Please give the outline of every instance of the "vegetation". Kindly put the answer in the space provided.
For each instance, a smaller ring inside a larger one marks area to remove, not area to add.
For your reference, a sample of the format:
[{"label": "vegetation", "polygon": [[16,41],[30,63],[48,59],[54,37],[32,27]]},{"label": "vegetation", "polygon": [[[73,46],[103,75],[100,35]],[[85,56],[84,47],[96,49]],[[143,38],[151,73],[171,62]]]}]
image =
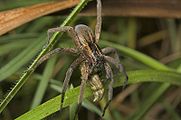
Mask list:
[{"label": "vegetation", "polygon": [[[180,107],[181,98],[180,94],[181,90],[181,54],[180,25],[180,21],[174,19],[170,19],[125,17],[116,16],[118,17],[104,17],[103,22],[101,37],[99,44],[101,48],[108,46],[116,48],[120,56],[122,63],[125,67],[129,77],[129,81],[127,87],[122,91],[121,85],[122,86],[124,79],[123,74],[117,74],[115,69],[114,97],[104,117],[107,120],[140,120],[144,119],[148,120],[155,119],[171,120],[169,119],[177,120],[181,119],[179,107]],[[73,119],[75,112],[77,97],[79,94],[80,76],[80,72],[78,69],[74,73],[71,79],[71,84],[65,96],[64,108],[62,112],[58,112],[60,104],[60,94],[62,83],[64,79],[67,68],[75,58],[69,55],[62,54],[60,55],[56,55],[35,69],[37,62],[46,52],[53,48],[62,47],[74,47],[74,43],[67,34],[55,33],[47,45],[47,37],[46,33],[49,28],[55,27],[60,25],[63,26],[69,25],[74,26],[80,23],[86,24],[94,29],[96,18],[89,16],[91,17],[76,16],[86,6],[89,1],[87,0],[83,0],[71,11],[69,16],[60,16],[52,15],[41,17],[21,26],[6,34],[0,37],[0,95],[1,101],[0,108],[1,114],[0,119],[5,120],[17,119],[18,120],[36,120],[45,118],[54,120],[59,119]],[[96,119],[101,115],[101,111],[107,100],[107,94],[99,103],[92,103],[92,92],[88,85],[85,90],[84,101],[81,109],[79,113],[79,120],[92,119]],[[22,7],[26,5],[38,4],[37,0],[31,0],[31,2],[20,2],[12,1],[16,4],[8,4],[8,2],[0,2],[0,4],[6,4],[0,7],[1,10],[11,9],[17,7]],[[105,82],[105,89],[107,86],[108,82]]]}]

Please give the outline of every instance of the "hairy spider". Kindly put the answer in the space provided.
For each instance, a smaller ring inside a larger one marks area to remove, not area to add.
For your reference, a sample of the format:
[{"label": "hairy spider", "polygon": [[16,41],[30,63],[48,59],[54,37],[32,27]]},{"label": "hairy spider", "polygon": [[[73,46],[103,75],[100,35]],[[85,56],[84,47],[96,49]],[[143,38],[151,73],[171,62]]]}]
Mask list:
[{"label": "hairy spider", "polygon": [[[104,93],[104,89],[101,78],[99,73],[100,73],[104,72],[106,76],[106,79],[110,80],[108,87],[108,101],[104,108],[102,114],[102,118],[104,115],[105,111],[107,108],[112,98],[113,94],[113,85],[114,81],[113,77],[113,73],[109,63],[113,64],[118,70],[124,74],[125,78],[124,85],[126,85],[128,78],[123,66],[120,63],[119,57],[115,49],[110,47],[104,48],[101,50],[98,45],[98,42],[100,37],[102,21],[101,12],[102,7],[101,2],[101,0],[97,0],[97,21],[95,29],[95,35],[93,32],[88,26],[81,24],[77,25],[74,27],[69,26],[53,28],[48,30],[48,39],[50,38],[50,34],[58,31],[61,32],[67,32],[71,36],[75,43],[76,47],[77,48],[57,48],[44,55],[39,61],[38,64],[40,64],[44,61],[49,58],[53,55],[57,53],[63,52],[66,53],[70,53],[74,55],[78,55],[78,58],[71,64],[66,73],[65,79],[63,83],[61,104],[60,108],[62,108],[64,100],[65,93],[69,83],[71,77],[74,70],[80,65],[81,75],[81,79],[82,79],[80,87],[80,93],[78,99],[78,110],[81,105],[83,99],[84,89],[87,82],[89,83],[93,92],[94,98],[94,102],[102,99]],[[113,57],[107,56],[105,55],[108,54],[113,53]]]}]

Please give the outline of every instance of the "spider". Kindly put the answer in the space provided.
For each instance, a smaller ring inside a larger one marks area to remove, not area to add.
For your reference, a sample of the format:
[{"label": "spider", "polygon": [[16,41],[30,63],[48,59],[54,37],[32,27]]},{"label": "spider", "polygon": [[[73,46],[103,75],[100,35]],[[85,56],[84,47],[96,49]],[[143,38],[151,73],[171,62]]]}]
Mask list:
[{"label": "spider", "polygon": [[[50,39],[50,34],[56,32],[68,32],[68,33],[74,41],[76,48],[57,48],[51,51],[46,54],[39,60],[38,64],[40,64],[44,61],[48,59],[55,54],[64,52],[65,53],[69,53],[73,55],[77,55],[78,56],[75,61],[71,64],[66,73],[66,75],[63,83],[62,92],[61,91],[62,97],[60,106],[60,110],[62,108],[64,100],[65,93],[68,87],[69,82],[73,72],[80,64],[81,78],[80,93],[78,97],[78,110],[83,100],[84,89],[87,82],[89,83],[94,95],[94,102],[99,101],[101,100],[104,94],[104,89],[103,85],[102,80],[99,73],[100,73],[104,72],[107,80],[111,80],[109,81],[108,90],[108,101],[103,109],[102,113],[102,117],[103,117],[106,109],[111,101],[113,94],[113,84],[114,82],[113,73],[109,63],[113,64],[120,72],[122,72],[125,77],[124,86],[127,84],[128,78],[128,77],[124,68],[122,64],[120,64],[120,60],[115,48],[107,47],[102,49],[98,46],[98,42],[100,37],[102,22],[102,18],[101,14],[102,6],[101,0],[97,0],[97,22],[95,28],[95,35],[89,26],[82,24],[77,25],[74,27],[68,26],[53,28],[49,29],[47,33],[48,35],[48,39]],[[107,56],[107,54],[109,54],[112,53],[114,57]]]}]

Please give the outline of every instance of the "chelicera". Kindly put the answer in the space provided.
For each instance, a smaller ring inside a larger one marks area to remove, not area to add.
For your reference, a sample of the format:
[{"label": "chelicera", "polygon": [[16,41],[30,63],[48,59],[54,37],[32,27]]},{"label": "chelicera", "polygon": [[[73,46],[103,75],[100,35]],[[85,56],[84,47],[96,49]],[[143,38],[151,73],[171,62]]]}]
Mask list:
[{"label": "chelicera", "polygon": [[[73,72],[80,64],[81,78],[80,93],[78,99],[78,108],[80,107],[83,99],[84,90],[86,83],[89,83],[93,92],[94,98],[93,102],[99,101],[101,100],[104,94],[104,89],[103,85],[102,80],[99,73],[104,72],[106,78],[109,82],[108,87],[108,101],[103,110],[102,115],[103,116],[112,98],[113,94],[113,85],[114,81],[113,74],[112,70],[110,66],[110,63],[114,65],[121,72],[122,72],[125,77],[124,85],[126,85],[127,81],[128,81],[128,77],[124,68],[122,64],[120,64],[120,60],[115,48],[107,47],[102,49],[98,46],[98,42],[100,37],[102,21],[101,11],[102,9],[101,1],[97,0],[97,21],[95,29],[95,33],[93,33],[92,29],[86,25],[82,24],[77,25],[74,27],[69,26],[53,28],[48,30],[48,39],[50,38],[50,34],[58,31],[61,32],[67,32],[71,36],[74,41],[76,48],[57,48],[51,51],[46,54],[39,60],[38,64],[40,64],[47,59],[49,59],[53,55],[57,53],[69,53],[73,55],[77,55],[78,56],[76,60],[71,64],[66,73],[66,75],[63,84],[61,95],[62,95],[61,104],[60,108],[62,108],[64,100],[65,93],[68,87],[69,82]],[[107,54],[109,54],[112,53],[114,57],[107,56]]]}]

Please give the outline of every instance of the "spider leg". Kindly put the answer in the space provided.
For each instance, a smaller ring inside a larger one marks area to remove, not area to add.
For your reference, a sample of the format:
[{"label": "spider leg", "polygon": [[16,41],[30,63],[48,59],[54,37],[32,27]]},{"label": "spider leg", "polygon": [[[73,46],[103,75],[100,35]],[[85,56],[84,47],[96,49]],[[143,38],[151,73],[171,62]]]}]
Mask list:
[{"label": "spider leg", "polygon": [[113,58],[108,56],[104,56],[105,60],[111,63],[116,66],[119,70],[119,71],[123,73],[125,77],[125,80],[123,84],[123,90],[124,88],[127,84],[128,80],[128,76],[125,70],[123,65],[119,63],[116,59]]},{"label": "spider leg", "polygon": [[120,63],[119,55],[118,54],[116,49],[111,47],[105,47],[107,48],[103,48],[102,51],[105,55],[108,54],[113,53],[113,57],[116,61],[116,62]]},{"label": "spider leg", "polygon": [[80,87],[80,91],[78,99],[78,104],[77,109],[75,113],[74,120],[76,119],[76,115],[77,116],[81,106],[83,99],[84,92],[85,86],[87,82],[89,74],[89,68],[88,64],[87,64],[84,62],[81,67],[81,75],[82,75],[81,79],[82,79]]},{"label": "spider leg", "polygon": [[74,55],[78,55],[76,54],[78,53],[76,49],[72,48],[57,48],[49,52],[40,58],[39,61],[38,61],[36,66],[35,67],[35,68],[41,64],[41,63],[50,58],[54,55],[58,53],[62,53],[60,52],[65,53],[69,53]]},{"label": "spider leg", "polygon": [[108,87],[108,101],[104,107],[102,113],[101,118],[104,116],[105,112],[109,105],[112,99],[113,93],[113,82],[114,84],[113,74],[112,70],[109,64],[108,63],[104,63],[106,64],[103,66],[105,66],[106,74],[107,79],[110,79],[111,80]]},{"label": "spider leg", "polygon": [[101,0],[97,0],[97,21],[95,29],[95,38],[97,44],[98,42],[100,37],[102,22],[102,14],[101,16],[102,9],[102,5]]},{"label": "spider leg", "polygon": [[77,35],[73,27],[69,26],[62,26],[64,27],[60,27],[48,29],[47,34],[48,38],[48,42],[47,45],[49,43],[51,39],[50,40],[52,33],[59,32],[69,32],[67,33],[71,36],[77,46],[78,40]]},{"label": "spider leg", "polygon": [[84,59],[83,60],[82,56],[79,57],[71,64],[66,73],[66,75],[65,79],[63,83],[62,90],[61,94],[62,94],[61,102],[60,107],[60,111],[62,109],[64,100],[65,93],[68,86],[68,84],[72,75],[72,74],[75,69]]}]

